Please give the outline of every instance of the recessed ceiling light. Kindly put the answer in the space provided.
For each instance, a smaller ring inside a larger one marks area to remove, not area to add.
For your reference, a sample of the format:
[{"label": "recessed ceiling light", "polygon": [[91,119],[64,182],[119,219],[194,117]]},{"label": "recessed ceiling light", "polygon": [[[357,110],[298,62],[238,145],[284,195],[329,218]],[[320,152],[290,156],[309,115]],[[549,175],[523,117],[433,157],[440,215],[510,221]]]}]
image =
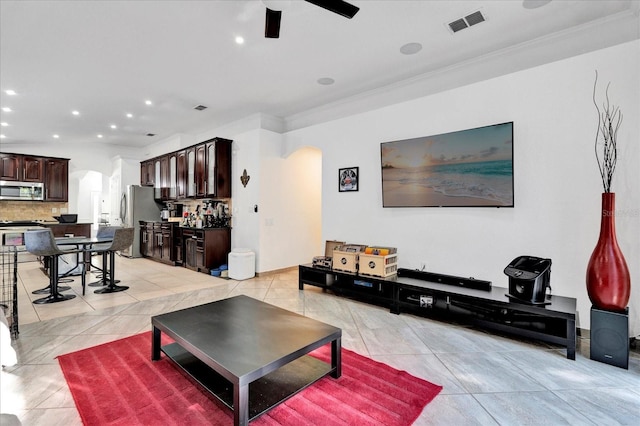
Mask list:
[{"label": "recessed ceiling light", "polygon": [[412,43],[408,43],[400,47],[400,52],[405,55],[410,55],[415,54],[422,50],[422,45],[419,43],[414,42]]},{"label": "recessed ceiling light", "polygon": [[0,126],[5,127],[9,126],[10,125],[6,122],[2,122],[1,121]]},{"label": "recessed ceiling light", "polygon": [[16,92],[13,90],[10,89],[5,91],[6,94],[11,96],[16,95]]},{"label": "recessed ceiling light", "polygon": [[133,116],[133,114],[129,113],[127,113],[126,116],[128,118],[132,118]]},{"label": "recessed ceiling light", "polygon": [[60,136],[58,134],[54,134],[52,137],[56,139],[58,139]]},{"label": "recessed ceiling light", "polygon": [[335,83],[335,81],[333,78],[327,77],[322,77],[324,78],[319,78],[317,81],[318,84],[323,85],[331,85]]},{"label": "recessed ceiling light", "polygon": [[76,116],[78,116],[80,114],[79,111],[75,110],[71,112],[73,113],[72,114]]},{"label": "recessed ceiling light", "polygon": [[145,104],[147,105],[151,105],[153,104],[151,100],[145,100]]},{"label": "recessed ceiling light", "polygon": [[244,40],[245,41],[243,37],[239,36],[238,36],[236,37],[235,38],[235,42],[240,45],[244,44]]},{"label": "recessed ceiling light", "polygon": [[117,129],[117,125],[113,124],[111,124],[110,127],[112,129]]},{"label": "recessed ceiling light", "polygon": [[103,135],[102,134],[98,134],[97,137],[99,138],[103,138]]},{"label": "recessed ceiling light", "polygon": [[9,107],[3,107],[2,110],[4,112],[12,112],[12,109]]}]

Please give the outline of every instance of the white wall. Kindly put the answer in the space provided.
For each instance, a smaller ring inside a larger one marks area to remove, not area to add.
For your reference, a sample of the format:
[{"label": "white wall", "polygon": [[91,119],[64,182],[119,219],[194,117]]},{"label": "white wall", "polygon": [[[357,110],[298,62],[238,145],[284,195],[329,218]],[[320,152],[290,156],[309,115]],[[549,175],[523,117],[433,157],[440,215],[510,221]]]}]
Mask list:
[{"label": "white wall", "polygon": [[[221,130],[220,136],[232,139],[232,248],[250,248],[256,255],[256,272],[266,272],[286,268],[302,263],[308,263],[313,256],[324,252],[319,250],[321,235],[321,156],[317,149],[304,148],[285,158],[282,149],[282,135],[265,129],[254,129],[230,135]],[[246,169],[250,179],[246,187],[241,184],[240,177]],[[212,135],[201,135],[197,140],[204,140]]]},{"label": "white wall", "polygon": [[[531,255],[551,258],[553,262],[551,278],[553,294],[576,297],[578,301],[578,327],[589,329],[590,304],[585,287],[586,266],[598,237],[602,186],[594,155],[593,145],[597,124],[597,116],[591,100],[595,69],[599,71],[601,85],[611,80],[610,97],[626,115],[619,134],[620,154],[613,190],[617,192],[617,224],[619,243],[629,265],[632,278],[632,296],[630,302],[631,334],[640,334],[640,240],[640,171],[640,126],[637,118],[640,114],[640,42],[636,41],[362,114],[291,132],[285,136],[288,148],[312,145],[322,149],[322,239],[342,239],[355,243],[388,245],[398,247],[400,267],[417,268],[424,262],[430,271],[489,280],[496,286],[508,287],[508,279],[503,273],[504,267],[518,255]],[[497,123],[514,120],[515,209],[457,208],[381,208],[380,142],[425,136]],[[360,166],[360,187],[358,192],[339,193],[337,189],[338,168]]]}]

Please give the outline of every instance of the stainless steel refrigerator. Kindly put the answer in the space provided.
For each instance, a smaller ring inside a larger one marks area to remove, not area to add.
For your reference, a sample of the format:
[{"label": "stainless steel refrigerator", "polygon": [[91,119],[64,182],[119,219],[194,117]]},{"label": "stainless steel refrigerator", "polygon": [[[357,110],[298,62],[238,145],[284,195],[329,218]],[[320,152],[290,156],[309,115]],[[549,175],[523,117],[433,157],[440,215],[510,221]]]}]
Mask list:
[{"label": "stainless steel refrigerator", "polygon": [[125,193],[121,196],[120,213],[120,219],[122,220],[123,226],[135,228],[133,243],[131,247],[122,251],[121,254],[128,257],[141,257],[140,248],[140,226],[139,221],[159,221],[161,218],[161,205],[156,202],[154,198],[154,187],[145,187],[137,185],[127,185]]}]

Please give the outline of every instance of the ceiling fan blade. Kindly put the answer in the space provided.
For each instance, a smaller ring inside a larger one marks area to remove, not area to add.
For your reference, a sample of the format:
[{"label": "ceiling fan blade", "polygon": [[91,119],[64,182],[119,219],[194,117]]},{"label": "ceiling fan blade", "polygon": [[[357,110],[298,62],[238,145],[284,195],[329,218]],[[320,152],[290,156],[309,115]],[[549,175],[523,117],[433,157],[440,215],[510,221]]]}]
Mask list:
[{"label": "ceiling fan blade", "polygon": [[306,1],[320,7],[350,19],[359,11],[359,7],[353,5],[342,0],[304,0]]},{"label": "ceiling fan blade", "polygon": [[277,11],[266,8],[265,31],[265,38],[279,38],[279,35],[282,11]]}]

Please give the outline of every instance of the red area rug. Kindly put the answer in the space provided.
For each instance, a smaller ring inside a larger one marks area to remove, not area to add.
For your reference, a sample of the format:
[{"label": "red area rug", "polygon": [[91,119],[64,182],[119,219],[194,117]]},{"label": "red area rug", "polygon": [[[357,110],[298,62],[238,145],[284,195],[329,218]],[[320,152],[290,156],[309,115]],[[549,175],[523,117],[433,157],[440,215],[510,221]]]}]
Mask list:
[{"label": "red area rug", "polygon": [[[87,425],[230,425],[234,422],[231,411],[191,381],[165,356],[159,361],[151,362],[151,333],[148,332],[57,357],[83,422]],[[338,379],[325,377],[253,421],[251,425],[410,425],[428,404],[443,388],[347,350],[342,349],[342,376]],[[326,346],[311,353],[317,358],[330,363],[330,346]],[[163,345],[171,341],[163,335]]]}]

